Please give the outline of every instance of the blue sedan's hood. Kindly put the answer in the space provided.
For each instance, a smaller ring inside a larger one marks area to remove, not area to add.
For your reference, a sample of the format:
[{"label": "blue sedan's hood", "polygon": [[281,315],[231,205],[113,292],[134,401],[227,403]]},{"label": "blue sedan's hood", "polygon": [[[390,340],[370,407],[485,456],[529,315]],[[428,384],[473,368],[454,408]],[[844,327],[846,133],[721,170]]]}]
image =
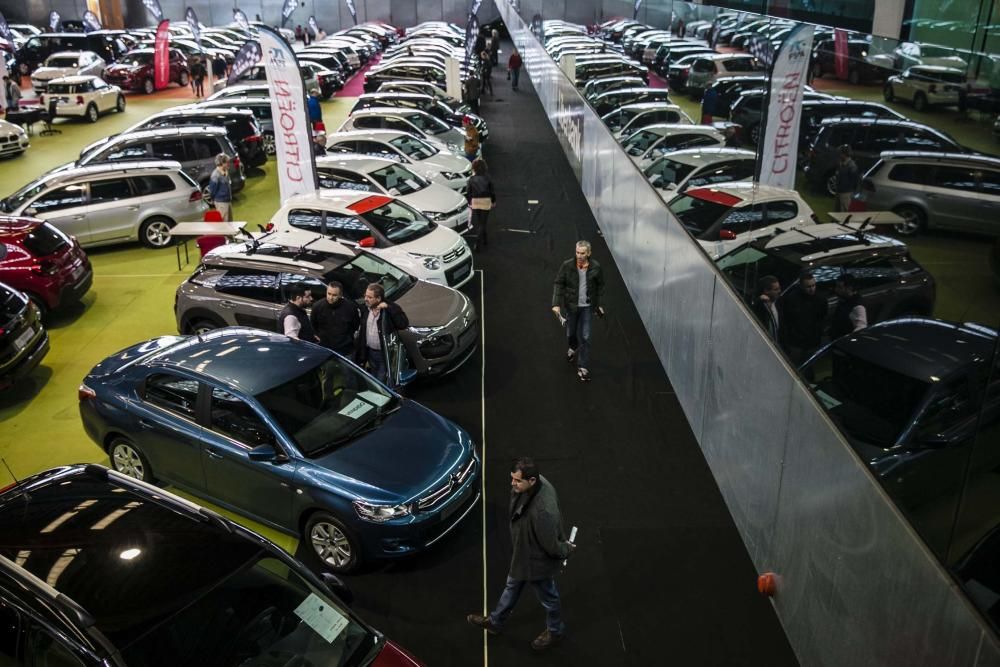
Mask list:
[{"label": "blue sedan's hood", "polygon": [[458,463],[468,458],[471,442],[459,427],[413,401],[404,400],[399,409],[385,418],[381,426],[330,452],[312,460],[300,470],[300,474],[322,477],[330,476],[330,482],[339,486],[346,482],[355,488],[358,496],[379,502],[404,502],[421,495],[425,491],[441,485]]}]

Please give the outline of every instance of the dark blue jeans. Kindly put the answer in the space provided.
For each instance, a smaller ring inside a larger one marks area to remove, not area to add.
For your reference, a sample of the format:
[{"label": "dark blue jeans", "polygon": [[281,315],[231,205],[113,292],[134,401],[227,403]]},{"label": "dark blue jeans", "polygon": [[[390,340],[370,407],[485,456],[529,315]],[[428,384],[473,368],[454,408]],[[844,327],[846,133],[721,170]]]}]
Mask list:
[{"label": "dark blue jeans", "polygon": [[520,68],[516,68],[511,70],[512,84],[512,89],[517,89],[519,84]]},{"label": "dark blue jeans", "polygon": [[566,316],[566,328],[569,348],[574,349],[576,353],[577,367],[582,368],[589,368],[589,362],[592,316],[592,307],[579,307],[575,312],[569,311]]},{"label": "dark blue jeans", "polygon": [[490,622],[500,629],[516,605],[525,585],[529,585],[534,589],[539,601],[546,611],[546,627],[553,634],[562,635],[565,630],[565,625],[561,618],[561,605],[559,595],[554,578],[529,581],[516,580],[508,576],[504,590],[499,600],[496,608],[489,616]]},{"label": "dark blue jeans", "polygon": [[380,349],[367,348],[367,367],[370,374],[383,383],[387,383],[387,365],[384,352]]}]

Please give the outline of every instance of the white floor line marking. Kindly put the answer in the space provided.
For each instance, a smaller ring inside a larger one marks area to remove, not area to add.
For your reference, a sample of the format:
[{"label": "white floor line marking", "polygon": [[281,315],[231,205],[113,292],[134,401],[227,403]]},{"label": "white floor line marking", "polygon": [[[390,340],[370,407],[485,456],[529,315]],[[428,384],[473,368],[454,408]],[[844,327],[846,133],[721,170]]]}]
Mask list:
[{"label": "white floor line marking", "polygon": [[[480,275],[480,314],[481,384],[481,436],[482,448],[481,459],[482,463],[481,470],[482,540],[483,586],[483,615],[487,615],[487,553],[486,530],[486,439],[485,406],[485,274],[482,270],[476,270]],[[488,634],[484,628],[483,633],[483,649],[484,667],[488,667]]]}]

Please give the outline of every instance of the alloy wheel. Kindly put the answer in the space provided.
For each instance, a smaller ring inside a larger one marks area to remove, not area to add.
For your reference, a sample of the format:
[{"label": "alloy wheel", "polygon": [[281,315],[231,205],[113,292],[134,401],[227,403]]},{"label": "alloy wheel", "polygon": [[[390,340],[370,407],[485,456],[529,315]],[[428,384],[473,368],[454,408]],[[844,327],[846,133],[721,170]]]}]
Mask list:
[{"label": "alloy wheel", "polygon": [[269,133],[263,133],[263,144],[265,151],[268,156],[272,156],[276,154],[276,149],[275,138],[273,134]]},{"label": "alloy wheel", "polygon": [[148,224],[145,231],[145,237],[149,244],[154,247],[163,247],[169,244],[171,239],[170,225],[166,222],[157,220]]},{"label": "alloy wheel", "polygon": [[145,479],[145,466],[141,457],[137,451],[130,445],[126,443],[119,443],[114,446],[112,453],[112,463],[115,470],[130,477],[141,480]]},{"label": "alloy wheel", "polygon": [[327,522],[317,522],[310,531],[310,540],[317,555],[322,562],[336,569],[341,569],[347,566],[351,561],[353,556],[349,539],[338,526]]}]

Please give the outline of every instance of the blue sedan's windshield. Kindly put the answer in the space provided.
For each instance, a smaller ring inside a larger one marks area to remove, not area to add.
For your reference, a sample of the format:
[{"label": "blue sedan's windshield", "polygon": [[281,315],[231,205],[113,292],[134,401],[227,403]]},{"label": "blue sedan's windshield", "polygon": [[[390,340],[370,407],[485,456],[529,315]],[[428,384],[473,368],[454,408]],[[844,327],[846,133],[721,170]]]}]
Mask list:
[{"label": "blue sedan's windshield", "polygon": [[258,401],[306,456],[314,456],[334,446],[347,442],[370,425],[377,423],[380,416],[395,408],[398,402],[397,398],[371,378],[334,355],[328,360],[290,381],[256,395]]}]

